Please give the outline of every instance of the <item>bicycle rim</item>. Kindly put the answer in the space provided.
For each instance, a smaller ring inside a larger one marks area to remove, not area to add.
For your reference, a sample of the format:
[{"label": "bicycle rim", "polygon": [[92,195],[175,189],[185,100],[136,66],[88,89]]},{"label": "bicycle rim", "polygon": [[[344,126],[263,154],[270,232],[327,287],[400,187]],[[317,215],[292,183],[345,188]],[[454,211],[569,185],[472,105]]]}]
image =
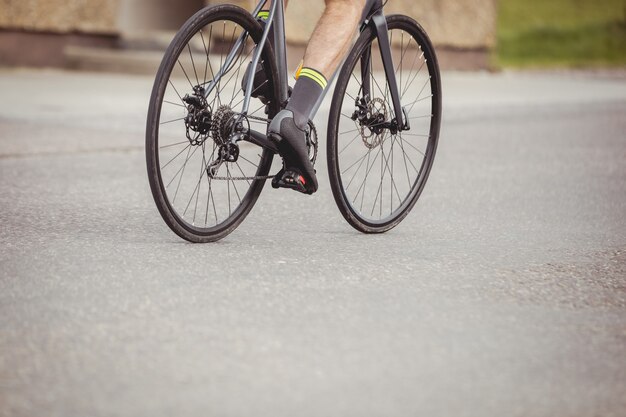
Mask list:
[{"label": "bicycle rim", "polygon": [[[348,57],[340,74],[332,105],[328,133],[328,163],[332,190],[340,211],[352,226],[363,232],[384,232],[396,226],[410,211],[421,194],[433,163],[439,132],[441,112],[441,95],[439,70],[433,48],[426,35],[416,22],[405,16],[389,16],[388,21],[390,42],[393,46],[395,72],[401,99],[401,106],[405,109],[411,126],[409,130],[395,133],[377,127],[396,118],[378,47],[378,40],[370,29],[363,32]],[[363,97],[360,60],[371,48],[371,64],[368,76],[371,86],[371,97]],[[356,103],[362,99],[366,102],[365,112]],[[365,115],[366,122],[362,122],[356,115]]]},{"label": "bicycle rim", "polygon": [[[239,153],[236,161],[224,162],[213,175],[209,175],[208,167],[217,160],[226,135],[220,134],[242,109],[244,93],[241,87],[243,77],[261,34],[261,28],[248,13],[238,7],[225,5],[204,9],[192,17],[177,34],[167,51],[156,78],[151,99],[147,125],[146,146],[149,179],[155,201],[163,218],[170,228],[181,237],[194,242],[206,242],[221,239],[237,227],[253,206],[264,185],[264,180],[251,178],[267,175],[272,162],[272,154],[257,146],[243,141],[239,142]],[[209,122],[203,125],[202,129],[189,127],[189,104],[184,97],[192,95],[198,87],[209,88],[221,68],[226,72],[205,99]],[[276,106],[272,103],[268,108],[270,115],[265,115],[266,106],[258,100],[252,99],[248,115],[266,117],[275,114]],[[226,67],[226,58],[241,35],[248,33],[232,64]],[[261,61],[267,74],[273,73],[270,48],[266,46]],[[265,133],[268,122],[247,118],[250,128]],[[269,75],[270,90],[274,92],[274,81]]]}]

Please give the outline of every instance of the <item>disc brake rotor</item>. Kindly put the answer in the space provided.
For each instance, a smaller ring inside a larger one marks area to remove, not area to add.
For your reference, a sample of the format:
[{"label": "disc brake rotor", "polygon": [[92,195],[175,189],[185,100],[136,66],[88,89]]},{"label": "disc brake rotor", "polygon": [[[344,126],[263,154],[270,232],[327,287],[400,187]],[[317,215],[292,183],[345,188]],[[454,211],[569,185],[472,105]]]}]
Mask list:
[{"label": "disc brake rotor", "polygon": [[361,124],[361,129],[360,127],[362,141],[367,148],[373,148],[380,145],[384,137],[384,130],[381,125],[387,120],[388,115],[385,102],[380,98],[374,98],[367,103],[367,113],[366,118],[367,122]]}]

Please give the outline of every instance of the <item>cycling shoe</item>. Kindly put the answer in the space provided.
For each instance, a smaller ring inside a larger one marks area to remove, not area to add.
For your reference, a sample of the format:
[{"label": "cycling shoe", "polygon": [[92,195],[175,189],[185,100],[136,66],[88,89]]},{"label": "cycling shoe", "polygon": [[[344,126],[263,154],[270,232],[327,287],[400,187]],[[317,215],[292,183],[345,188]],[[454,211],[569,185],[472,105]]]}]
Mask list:
[{"label": "cycling shoe", "polygon": [[284,169],[280,177],[277,175],[273,185],[284,186],[308,194],[312,194],[317,191],[318,185],[314,167],[309,158],[308,150],[306,144],[306,134],[304,130],[300,129],[294,120],[294,115],[292,111],[288,110],[282,110],[274,118],[270,124],[268,130],[268,137],[276,146],[284,162]]}]

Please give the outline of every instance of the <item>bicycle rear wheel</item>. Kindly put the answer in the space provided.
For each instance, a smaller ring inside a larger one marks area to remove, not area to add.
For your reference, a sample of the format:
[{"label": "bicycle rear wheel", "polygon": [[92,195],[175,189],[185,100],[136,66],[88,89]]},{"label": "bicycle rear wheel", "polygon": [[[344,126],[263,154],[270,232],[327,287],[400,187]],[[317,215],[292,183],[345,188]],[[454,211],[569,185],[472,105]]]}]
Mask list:
[{"label": "bicycle rear wheel", "polygon": [[[251,99],[248,118],[241,118],[244,96],[242,89],[242,79],[262,34],[261,26],[246,10],[232,5],[221,5],[203,9],[190,18],[176,35],[166,52],[156,77],[150,101],[146,132],[146,156],[149,181],[155,202],[164,221],[177,235],[191,242],[208,242],[220,239],[232,232],[244,219],[255,203],[263,187],[270,168],[273,156],[272,152],[245,141],[238,142],[237,150],[228,144],[235,130],[248,128],[264,133],[267,129],[267,117],[271,118],[277,112],[278,104],[272,99],[267,106],[257,99]],[[268,77],[269,91],[276,97],[273,52],[267,42],[259,61]],[[226,58],[235,50],[232,61]],[[214,78],[219,81],[211,88]],[[260,121],[252,116],[261,116]]]},{"label": "bicycle rear wheel", "polygon": [[[340,72],[331,105],[328,129],[327,155],[330,184],[336,202],[344,218],[357,230],[367,233],[380,233],[391,229],[401,222],[415,205],[425,185],[433,163],[438,140],[441,116],[441,89],[439,69],[433,46],[425,32],[412,18],[400,15],[387,16],[390,43],[392,47],[396,77],[400,94],[400,100],[410,124],[410,129],[396,132],[380,127],[395,118],[390,92],[383,67],[376,35],[370,26],[363,31],[349,54]],[[362,76],[369,78],[372,93],[366,98],[363,93]]]}]

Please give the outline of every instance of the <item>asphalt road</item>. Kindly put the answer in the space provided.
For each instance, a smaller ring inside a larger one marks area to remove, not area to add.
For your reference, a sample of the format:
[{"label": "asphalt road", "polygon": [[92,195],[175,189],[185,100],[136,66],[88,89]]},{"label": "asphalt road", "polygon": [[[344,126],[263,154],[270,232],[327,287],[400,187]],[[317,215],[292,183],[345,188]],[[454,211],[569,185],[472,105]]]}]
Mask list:
[{"label": "asphalt road", "polygon": [[[559,73],[443,74],[445,110],[440,145],[431,177],[416,208],[400,226],[385,235],[361,235],[346,224],[334,204],[321,158],[320,192],[311,197],[267,187],[255,208],[239,229],[218,244],[194,245],[183,242],[164,225],[152,201],[145,172],[143,132],[151,78],[48,71],[0,70],[0,416],[542,416],[625,416],[626,412],[626,80],[624,74]],[[327,104],[316,119],[324,132]]]}]

